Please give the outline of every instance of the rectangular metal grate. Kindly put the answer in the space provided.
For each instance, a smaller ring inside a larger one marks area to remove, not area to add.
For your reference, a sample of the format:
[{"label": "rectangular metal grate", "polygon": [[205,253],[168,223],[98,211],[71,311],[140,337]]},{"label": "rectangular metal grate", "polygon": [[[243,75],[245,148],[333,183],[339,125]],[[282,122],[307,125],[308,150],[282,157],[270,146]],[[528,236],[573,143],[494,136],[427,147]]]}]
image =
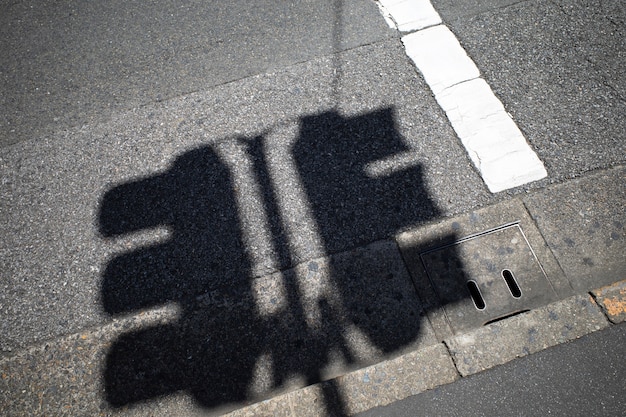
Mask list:
[{"label": "rectangular metal grate", "polygon": [[557,299],[557,294],[531,247],[519,223],[511,223],[474,235],[460,239],[450,244],[421,252],[420,258],[432,286],[440,302],[450,326],[455,333],[478,327],[501,318],[544,305]]}]

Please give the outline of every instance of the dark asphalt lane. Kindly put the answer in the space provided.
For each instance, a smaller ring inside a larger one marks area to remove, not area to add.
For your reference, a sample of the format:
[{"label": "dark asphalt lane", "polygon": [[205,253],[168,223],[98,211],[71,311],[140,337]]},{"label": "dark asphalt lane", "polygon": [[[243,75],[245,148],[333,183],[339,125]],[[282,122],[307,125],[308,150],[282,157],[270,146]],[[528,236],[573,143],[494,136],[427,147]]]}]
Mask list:
[{"label": "dark asphalt lane", "polygon": [[171,1],[130,2],[109,0],[101,2],[55,2],[21,1],[0,3],[0,146],[43,135],[49,135],[55,131],[96,121],[106,120],[116,112],[197,91],[341,50],[375,42],[396,35],[384,22],[374,2],[353,0],[290,2],[265,0],[257,1]]},{"label": "dark asphalt lane", "polygon": [[626,416],[626,351],[624,347],[626,340],[626,322],[584,337],[508,363],[450,384],[386,406],[373,409],[358,415],[359,417],[450,416],[577,416]]}]

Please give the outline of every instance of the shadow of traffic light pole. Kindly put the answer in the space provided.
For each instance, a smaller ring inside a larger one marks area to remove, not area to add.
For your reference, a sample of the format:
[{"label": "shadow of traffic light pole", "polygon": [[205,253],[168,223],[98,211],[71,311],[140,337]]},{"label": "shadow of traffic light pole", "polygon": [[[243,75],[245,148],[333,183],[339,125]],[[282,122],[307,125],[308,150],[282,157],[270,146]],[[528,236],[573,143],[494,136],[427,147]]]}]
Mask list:
[{"label": "shadow of traffic light pole", "polygon": [[[107,400],[115,408],[179,391],[189,392],[202,407],[211,408],[258,400],[250,391],[261,358],[269,358],[268,371],[262,375],[267,392],[282,388],[294,375],[303,378],[305,386],[324,380],[323,372],[338,355],[347,367],[364,365],[353,354],[348,335],[354,326],[385,356],[409,346],[420,335],[420,320],[414,313],[418,307],[407,305],[391,276],[356,274],[357,266],[330,256],[327,267],[330,292],[319,295],[311,305],[302,287],[302,278],[291,270],[282,272],[286,304],[274,316],[259,313],[251,264],[245,245],[232,173],[210,145],[181,154],[167,172],[114,187],[103,196],[100,211],[100,233],[107,238],[163,226],[169,231],[169,240],[121,254],[110,260],[104,273],[101,292],[104,311],[114,316],[175,302],[181,311],[175,322],[126,333],[117,339],[108,353],[104,378]],[[390,236],[402,228],[438,217],[439,212],[428,196],[419,164],[378,178],[368,174],[367,165],[408,150],[396,128],[391,107],[349,118],[332,111],[301,118],[299,135],[291,152],[306,198],[325,255],[346,251]],[[275,188],[268,172],[264,137],[241,138],[253,163],[255,179],[262,191],[262,205],[270,224],[270,243],[281,258],[281,265],[293,268],[295,262],[277,195],[291,191]],[[324,392],[328,415],[347,415],[335,383],[325,383]],[[316,310],[317,320],[312,325],[310,309]],[[385,264],[383,259],[370,259],[366,262]]]}]

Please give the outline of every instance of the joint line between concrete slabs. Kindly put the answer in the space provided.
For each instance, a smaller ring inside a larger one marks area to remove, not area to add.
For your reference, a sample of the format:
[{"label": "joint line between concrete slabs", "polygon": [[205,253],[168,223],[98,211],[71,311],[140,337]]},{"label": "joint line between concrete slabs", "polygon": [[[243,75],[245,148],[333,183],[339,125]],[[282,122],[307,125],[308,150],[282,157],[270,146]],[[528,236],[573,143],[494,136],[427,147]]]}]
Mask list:
[{"label": "joint line between concrete slabs", "polygon": [[444,346],[447,352],[447,353],[451,360],[458,377],[459,377],[459,379],[465,378],[464,377],[461,373],[457,365],[457,363],[453,354],[452,353],[450,348],[445,340],[441,341],[441,342]]}]

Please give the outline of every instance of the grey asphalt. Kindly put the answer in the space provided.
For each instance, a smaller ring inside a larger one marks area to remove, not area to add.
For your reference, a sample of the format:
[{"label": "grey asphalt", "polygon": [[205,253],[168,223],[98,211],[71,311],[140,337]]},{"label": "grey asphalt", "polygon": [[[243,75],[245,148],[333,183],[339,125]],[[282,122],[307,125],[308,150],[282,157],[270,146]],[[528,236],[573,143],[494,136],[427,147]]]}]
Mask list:
[{"label": "grey asphalt", "polygon": [[375,408],[356,415],[360,417],[375,416],[401,417],[406,416],[536,416],[541,415],[564,416],[622,416],[626,414],[626,353],[623,347],[626,337],[626,322],[616,326],[590,334],[581,338],[511,362],[461,380],[394,403],[388,406]]},{"label": "grey asphalt", "polygon": [[3,1],[0,5],[0,91],[0,145],[47,136],[56,131],[110,119],[119,112],[198,91],[204,91],[212,87],[350,48],[378,41],[393,36],[373,3],[350,0],[332,1],[317,0],[300,3],[258,1],[253,5],[245,1],[210,1],[130,3],[122,1],[82,2]]},{"label": "grey asphalt", "polygon": [[626,57],[626,12],[620,0],[579,1],[509,1],[463,2],[463,6],[454,6],[445,1],[433,1],[435,7],[442,2],[442,15],[469,54],[476,62],[483,75],[543,161],[551,177],[570,178],[592,170],[622,162],[626,149],[626,145],[620,134],[626,130],[626,81],[624,61]]},{"label": "grey asphalt", "polygon": [[[126,404],[187,390],[207,407],[252,398],[242,394],[258,357],[285,363],[263,381],[260,391],[312,383],[436,341],[428,320],[405,320],[425,314],[392,240],[399,233],[517,198],[529,213],[575,292],[584,292],[624,278],[624,165],[626,157],[625,11],[618,0],[561,2],[494,0],[487,2],[432,1],[547,167],[549,178],[495,195],[489,193],[424,82],[405,55],[398,33],[388,27],[372,1],[298,2],[150,2],[1,2],[0,7],[0,286],[0,358],[9,361],[29,350],[75,335],[107,329],[101,345],[115,344],[120,372],[109,377],[123,388],[102,404]],[[154,365],[146,359],[141,372],[130,364],[134,356],[181,357],[179,337],[189,337],[188,350],[197,354],[210,345],[207,328],[225,337],[215,356],[232,362],[232,346],[249,353],[241,372],[220,398],[210,396],[196,382],[210,375],[217,381],[237,373],[226,365],[213,374],[205,363],[158,369],[158,373],[190,372],[179,381],[149,376],[147,388],[124,393],[124,384]],[[147,310],[175,305],[183,319],[175,326],[142,322]],[[101,371],[90,361],[70,372],[99,375]],[[159,353],[151,351],[148,341],[161,341],[169,346]],[[257,309],[284,312],[274,323]],[[109,330],[124,328],[126,321],[141,323],[122,335]],[[283,309],[278,293],[291,301]],[[298,290],[298,279],[311,284]]]}]

